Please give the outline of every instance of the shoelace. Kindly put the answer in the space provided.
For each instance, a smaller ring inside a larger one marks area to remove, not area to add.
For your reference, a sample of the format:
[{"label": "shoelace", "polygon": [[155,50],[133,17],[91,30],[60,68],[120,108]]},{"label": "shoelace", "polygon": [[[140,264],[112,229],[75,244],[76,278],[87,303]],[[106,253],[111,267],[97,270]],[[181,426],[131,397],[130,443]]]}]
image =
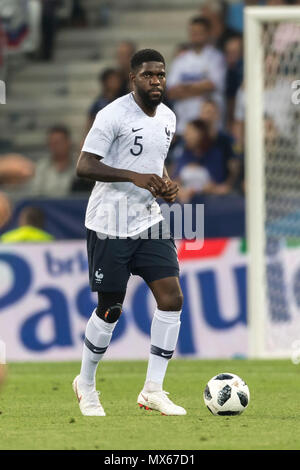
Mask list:
[{"label": "shoelace", "polygon": [[170,405],[174,405],[174,403],[169,399],[167,395],[169,395],[169,392],[163,391],[160,392],[160,393],[167,403],[172,404]]}]

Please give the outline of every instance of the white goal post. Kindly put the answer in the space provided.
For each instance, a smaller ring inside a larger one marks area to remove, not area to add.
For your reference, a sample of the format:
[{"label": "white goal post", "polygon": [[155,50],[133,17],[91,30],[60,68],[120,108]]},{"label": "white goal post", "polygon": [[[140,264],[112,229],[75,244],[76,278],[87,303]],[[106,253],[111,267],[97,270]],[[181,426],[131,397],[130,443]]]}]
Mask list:
[{"label": "white goal post", "polygon": [[[286,222],[286,233],[282,229],[268,232],[269,227],[274,227],[278,220],[293,219],[294,211],[284,201],[300,199],[300,185],[298,195],[296,186],[287,193],[286,186],[293,187],[288,181],[289,175],[279,168],[289,167],[291,175],[296,169],[296,158],[285,155],[287,146],[293,154],[292,139],[283,132],[276,148],[276,143],[268,148],[265,135],[265,125],[266,113],[265,109],[266,83],[266,50],[272,46],[267,42],[273,40],[278,25],[291,26],[294,35],[293,25],[300,25],[300,7],[280,7],[245,7],[245,96],[246,136],[245,140],[246,152],[246,173],[245,177],[246,189],[246,228],[249,264],[247,285],[249,341],[249,358],[290,357],[296,342],[300,340],[300,305],[295,306],[292,291],[295,286],[291,286],[293,275],[285,271],[296,270],[300,264],[300,247],[288,252],[283,268],[278,260],[285,258],[284,251],[277,253],[273,260],[286,278],[282,293],[291,303],[290,308],[292,312],[286,313],[286,317],[269,319],[270,304],[276,305],[284,310],[285,303],[281,299],[279,282],[270,280],[269,257],[267,260],[267,233],[275,233],[279,247],[287,237],[295,235],[300,239],[300,220],[298,236],[295,218],[294,230],[290,230],[291,225]],[[295,72],[289,64],[288,57],[292,57],[293,52],[285,56],[284,51],[273,60],[279,60],[278,71],[282,65],[280,82],[287,82]],[[281,215],[273,208],[275,213],[270,215],[270,211],[267,207],[272,198],[273,193],[281,203]],[[288,87],[286,88],[284,108],[279,126],[284,125]],[[296,41],[291,40],[289,44],[298,52]],[[272,92],[279,87],[274,76]],[[284,188],[283,191],[278,183],[281,177]],[[293,79],[300,79],[300,63],[299,65],[299,76],[293,75]],[[269,96],[276,96],[267,90]],[[284,56],[285,64],[280,64]],[[293,91],[292,86],[290,90],[291,99]],[[276,111],[278,117],[279,101]],[[288,26],[284,31],[289,34]],[[277,186],[278,193],[274,194]],[[283,213],[286,205],[286,214]],[[283,147],[278,144],[283,142]]]}]

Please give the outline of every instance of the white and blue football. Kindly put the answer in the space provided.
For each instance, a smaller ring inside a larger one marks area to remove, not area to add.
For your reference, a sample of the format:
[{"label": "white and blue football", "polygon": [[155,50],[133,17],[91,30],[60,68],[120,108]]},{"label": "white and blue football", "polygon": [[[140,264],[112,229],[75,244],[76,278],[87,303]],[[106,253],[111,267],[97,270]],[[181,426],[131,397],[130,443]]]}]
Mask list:
[{"label": "white and blue football", "polygon": [[248,406],[250,399],[250,393],[247,384],[238,376],[234,374],[225,372],[227,373],[221,373],[210,379],[205,388],[203,396],[205,404],[210,412],[214,415],[229,416],[241,414]]}]

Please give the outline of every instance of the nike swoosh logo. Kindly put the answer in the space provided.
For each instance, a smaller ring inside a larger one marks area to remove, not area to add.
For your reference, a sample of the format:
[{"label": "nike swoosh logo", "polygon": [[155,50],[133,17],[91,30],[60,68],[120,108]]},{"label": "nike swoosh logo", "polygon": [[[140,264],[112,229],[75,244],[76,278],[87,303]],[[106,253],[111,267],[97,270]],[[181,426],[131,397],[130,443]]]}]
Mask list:
[{"label": "nike swoosh logo", "polygon": [[144,128],[140,128],[136,129],[132,128],[132,132],[136,132],[143,129]]},{"label": "nike swoosh logo", "polygon": [[169,354],[171,353],[165,354],[166,353],[161,353],[162,356],[171,356],[172,354],[173,353]]}]

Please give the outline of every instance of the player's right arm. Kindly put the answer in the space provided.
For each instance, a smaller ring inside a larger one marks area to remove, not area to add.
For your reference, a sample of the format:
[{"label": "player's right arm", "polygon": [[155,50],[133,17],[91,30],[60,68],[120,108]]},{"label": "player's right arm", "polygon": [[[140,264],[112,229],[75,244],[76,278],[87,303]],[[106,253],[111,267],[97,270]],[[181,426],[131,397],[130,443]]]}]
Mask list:
[{"label": "player's right arm", "polygon": [[107,182],[130,182],[141,188],[149,190],[154,197],[165,189],[167,188],[165,180],[156,174],[142,174],[128,170],[122,169],[114,168],[101,162],[101,157],[95,154],[83,151],[82,151],[78,160],[76,171],[78,177],[90,179],[94,181]]}]

